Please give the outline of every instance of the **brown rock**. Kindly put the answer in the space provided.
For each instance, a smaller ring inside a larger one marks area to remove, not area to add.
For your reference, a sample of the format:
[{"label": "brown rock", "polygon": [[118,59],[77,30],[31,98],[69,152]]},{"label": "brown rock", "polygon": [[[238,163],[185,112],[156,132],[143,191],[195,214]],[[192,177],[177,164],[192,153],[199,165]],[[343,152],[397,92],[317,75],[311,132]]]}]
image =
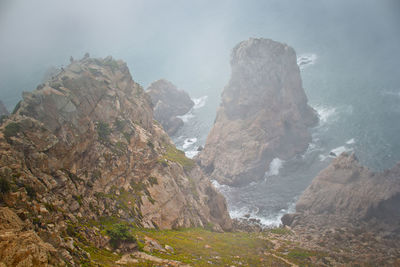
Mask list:
[{"label": "brown rock", "polygon": [[[105,247],[110,239],[83,221],[99,221],[100,217],[110,217],[145,227],[166,229],[186,227],[202,227],[211,223],[218,229],[231,230],[231,223],[224,198],[218,193],[194,162],[184,156],[183,151],[178,151],[162,128],[154,122],[150,98],[138,84],[134,82],[125,63],[108,58],[104,59],[85,58],[74,62],[35,91],[24,94],[23,99],[15,113],[0,126],[0,177],[6,177],[12,190],[2,195],[2,200],[28,221],[14,231],[20,231],[23,226],[36,232],[13,235],[16,243],[25,244],[18,237],[28,235],[27,240],[37,240],[38,246],[46,248],[48,243],[56,250],[56,254],[49,253],[51,259],[57,257],[67,262],[78,262],[88,257],[84,251],[72,246],[74,253],[67,254],[65,248],[70,249],[70,238],[85,240],[98,247]],[[0,212],[0,227],[18,226],[16,217]],[[125,250],[133,250],[132,244],[126,244]]]},{"label": "brown rock", "polygon": [[[311,184],[300,197],[296,205],[296,221],[294,225],[306,225],[311,222],[321,228],[340,227],[338,226],[350,227],[354,227],[358,225],[368,225],[369,231],[378,231],[382,233],[382,229],[395,233],[400,231],[398,223],[400,219],[400,181],[398,178],[400,175],[400,164],[387,171],[379,173],[375,173],[360,164],[354,154],[350,154],[343,153],[315,177]],[[294,224],[287,220],[288,225]]]},{"label": "brown rock", "polygon": [[218,110],[214,126],[209,134],[204,148],[199,157],[199,161],[204,170],[221,183],[235,185],[245,184],[263,178],[271,162],[275,158],[286,160],[305,150],[311,140],[308,128],[316,123],[317,119],[315,111],[307,105],[307,98],[302,87],[300,72],[296,62],[296,55],[293,49],[286,45],[266,39],[249,39],[238,44],[233,50],[231,58],[231,65],[232,71],[231,78],[222,95],[222,102]]}]

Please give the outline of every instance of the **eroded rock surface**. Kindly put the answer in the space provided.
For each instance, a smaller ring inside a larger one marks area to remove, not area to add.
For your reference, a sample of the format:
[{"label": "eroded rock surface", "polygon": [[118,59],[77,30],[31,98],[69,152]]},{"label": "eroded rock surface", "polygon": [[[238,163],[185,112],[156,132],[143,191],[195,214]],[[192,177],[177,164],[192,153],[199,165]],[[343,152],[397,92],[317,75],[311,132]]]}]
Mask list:
[{"label": "eroded rock surface", "polygon": [[[78,265],[89,261],[89,256],[80,246],[110,247],[110,237],[104,234],[108,228],[120,224],[133,226],[165,229],[211,225],[218,231],[231,229],[231,222],[224,198],[217,192],[193,161],[185,157],[183,152],[176,149],[167,135],[159,125],[153,123],[153,113],[150,99],[141,87],[133,81],[125,63],[111,58],[93,59],[86,56],[81,61],[75,61],[47,82],[39,86],[35,91],[23,94],[23,101],[18,105],[15,113],[0,126],[0,155],[1,203],[24,220],[24,230],[16,230],[12,240],[1,243],[2,251],[11,251],[16,246],[29,246],[33,243],[37,244],[32,249],[38,252],[39,262],[34,258],[24,266],[53,265]],[[121,250],[137,247],[123,240]],[[9,263],[9,254],[0,254],[0,262]],[[0,221],[8,220],[4,212],[0,212]]]},{"label": "eroded rock surface", "polygon": [[194,103],[186,92],[178,89],[175,85],[164,79],[162,79],[152,83],[146,91],[146,92],[151,98],[152,102],[154,106],[154,116],[157,121],[159,121],[167,133],[171,136],[175,134],[179,128],[183,126],[184,123],[182,119],[176,116],[181,116],[189,112],[194,105]]},{"label": "eroded rock surface", "polygon": [[375,173],[360,164],[354,154],[348,154],[344,153],[337,158],[325,169],[316,176],[310,185],[301,196],[296,204],[296,214],[287,216],[283,219],[286,224],[294,226],[298,224],[304,224],[309,221],[313,224],[319,223],[320,227],[343,226],[354,226],[362,224],[369,227],[370,231],[375,230],[386,230],[381,233],[388,232],[400,232],[400,183],[400,164],[387,171],[379,173]]},{"label": "eroded rock surface", "polygon": [[222,96],[222,102],[218,110],[216,119],[213,127],[207,138],[206,144],[198,159],[203,169],[215,179],[224,184],[239,185],[263,178],[273,158],[288,159],[305,150],[312,139],[308,129],[318,121],[315,111],[307,105],[307,98],[303,89],[295,52],[291,47],[268,39],[249,39],[238,44],[233,50],[231,57],[231,65],[232,71],[230,81],[224,89]]}]

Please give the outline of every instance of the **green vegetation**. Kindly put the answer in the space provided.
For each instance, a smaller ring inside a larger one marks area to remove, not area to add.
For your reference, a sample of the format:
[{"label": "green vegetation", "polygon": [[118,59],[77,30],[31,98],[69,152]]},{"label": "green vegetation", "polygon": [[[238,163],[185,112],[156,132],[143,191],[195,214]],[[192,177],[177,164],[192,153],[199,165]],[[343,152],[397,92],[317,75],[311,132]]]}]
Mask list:
[{"label": "green vegetation", "polygon": [[166,162],[166,160],[178,163],[183,167],[185,171],[189,171],[194,168],[195,164],[193,160],[186,157],[184,152],[180,150],[177,149],[174,145],[168,144],[166,148],[166,152],[165,153],[160,160],[160,162],[164,165],[162,162]]},{"label": "green vegetation", "polygon": [[259,238],[257,233],[217,233],[207,230],[199,228],[191,228],[179,230],[156,230],[134,229],[135,233],[138,239],[144,239],[144,236],[148,236],[158,241],[162,246],[169,245],[175,250],[171,253],[153,252],[152,255],[166,259],[175,260],[195,266],[229,266],[233,265],[238,266],[287,266],[280,261],[271,256],[263,255],[263,251],[268,251],[272,246],[269,241]]},{"label": "green vegetation", "polygon": [[5,128],[3,133],[5,138],[8,139],[15,136],[20,132],[21,128],[19,124],[14,122],[9,122],[11,123],[7,124]]},{"label": "green vegetation", "polygon": [[0,193],[8,193],[11,189],[11,185],[7,178],[3,177],[0,177]]},{"label": "green vegetation", "polygon": [[149,140],[147,143],[148,147],[149,146],[153,151],[155,147],[153,143]]},{"label": "green vegetation", "polygon": [[97,130],[100,141],[107,143],[109,143],[110,142],[109,137],[111,133],[111,131],[110,127],[107,123],[103,122],[99,122],[97,128]]},{"label": "green vegetation", "polygon": [[53,204],[49,203],[44,203],[45,207],[49,212],[53,212],[57,211],[57,210]]},{"label": "green vegetation", "polygon": [[119,132],[123,132],[123,130],[127,122],[125,120],[121,120],[117,118],[114,123],[114,125],[115,129]]},{"label": "green vegetation", "polygon": [[151,186],[156,185],[158,185],[158,181],[156,177],[151,176],[147,178],[149,179],[148,180]]},{"label": "green vegetation", "polygon": [[34,199],[36,196],[36,192],[34,188],[33,187],[28,185],[24,185],[26,191],[28,196],[32,199]]},{"label": "green vegetation", "polygon": [[79,204],[81,207],[82,205],[82,196],[80,195],[73,195],[72,198],[76,200]]},{"label": "green vegetation", "polygon": [[96,266],[111,267],[115,266],[115,262],[119,260],[122,257],[118,254],[114,253],[111,251],[104,249],[100,249],[93,246],[81,245],[81,246],[86,252],[90,254],[91,261],[95,264],[87,266]]},{"label": "green vegetation", "polygon": [[281,235],[291,235],[294,233],[289,229],[281,227],[278,227],[280,228],[274,228],[269,230],[269,232],[274,234]]},{"label": "green vegetation", "polygon": [[127,225],[123,224],[116,224],[111,228],[106,230],[107,235],[109,235],[111,239],[110,241],[111,245],[115,248],[117,248],[120,243],[123,242],[136,242],[136,238],[131,234],[130,229]]}]

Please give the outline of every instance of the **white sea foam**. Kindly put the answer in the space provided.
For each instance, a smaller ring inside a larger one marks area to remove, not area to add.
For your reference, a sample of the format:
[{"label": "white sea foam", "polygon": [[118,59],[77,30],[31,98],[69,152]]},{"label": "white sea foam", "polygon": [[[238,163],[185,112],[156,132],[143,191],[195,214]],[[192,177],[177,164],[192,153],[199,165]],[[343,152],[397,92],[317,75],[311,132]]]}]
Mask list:
[{"label": "white sea foam", "polygon": [[269,168],[269,169],[265,174],[266,177],[271,176],[278,175],[281,168],[282,168],[284,161],[278,158],[274,158],[271,162]]},{"label": "white sea foam", "polygon": [[[340,146],[331,150],[330,151],[327,155],[322,154],[320,155],[319,156],[320,161],[323,161],[327,159],[328,158],[334,158],[341,155],[342,153],[347,152],[352,152],[353,150],[353,148],[343,145],[344,146]],[[351,139],[347,141],[346,144],[350,145],[355,143],[355,139]]]},{"label": "white sea foam", "polygon": [[197,142],[197,138],[195,137],[191,138],[187,138],[185,139],[183,144],[182,147],[185,150],[192,146]]},{"label": "white sea foam", "polygon": [[319,117],[320,123],[321,124],[327,123],[328,121],[336,115],[337,111],[335,108],[331,107],[321,106],[322,105],[318,105],[313,108],[317,111]]},{"label": "white sea foam", "polygon": [[189,112],[183,115],[179,116],[176,117],[182,119],[183,122],[185,123],[189,121],[190,119],[194,117],[194,116],[190,110]]},{"label": "white sea foam", "polygon": [[204,96],[197,98],[193,98],[192,100],[194,103],[193,109],[198,109],[204,106],[205,106],[206,102],[208,98],[208,96]]},{"label": "white sea foam", "polygon": [[307,67],[315,64],[317,60],[317,55],[312,53],[308,53],[306,54],[302,54],[297,57],[297,63],[300,69],[302,70]]},{"label": "white sea foam", "polygon": [[347,141],[346,140],[346,144],[350,145],[355,143],[355,139],[353,138],[351,139]]},{"label": "white sea foam", "polygon": [[191,150],[189,151],[185,151],[186,158],[187,157],[191,159],[196,156],[199,152],[200,151],[195,150]]}]

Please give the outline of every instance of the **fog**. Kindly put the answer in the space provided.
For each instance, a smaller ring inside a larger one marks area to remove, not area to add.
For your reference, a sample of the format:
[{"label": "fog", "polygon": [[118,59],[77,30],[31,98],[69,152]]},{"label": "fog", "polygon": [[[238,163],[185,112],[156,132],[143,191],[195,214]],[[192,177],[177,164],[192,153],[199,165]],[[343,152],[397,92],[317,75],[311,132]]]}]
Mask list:
[{"label": "fog", "polygon": [[[392,64],[397,64],[400,30],[400,5],[398,0],[386,0],[380,1],[366,0],[350,1],[312,0],[290,1],[286,0],[258,1],[207,1],[150,1],[98,0],[78,1],[40,0],[36,1],[22,0],[0,0],[0,96],[8,108],[12,109],[20,97],[22,91],[32,91],[41,80],[45,71],[51,66],[60,66],[68,64],[69,57],[81,58],[86,51],[95,57],[104,57],[109,55],[127,62],[134,79],[145,87],[151,82],[160,78],[166,78],[194,95],[201,95],[203,90],[221,90],[229,77],[229,54],[235,44],[250,37],[264,37],[288,43],[295,48],[297,52],[307,52],[318,49],[320,54],[328,51],[346,56],[346,65],[352,67],[362,64],[371,64],[371,70],[389,71],[391,75],[398,74]],[[380,57],[384,64],[376,64],[375,57]],[[387,56],[386,52],[392,50],[396,57]],[[386,54],[382,60],[381,54]]]}]

